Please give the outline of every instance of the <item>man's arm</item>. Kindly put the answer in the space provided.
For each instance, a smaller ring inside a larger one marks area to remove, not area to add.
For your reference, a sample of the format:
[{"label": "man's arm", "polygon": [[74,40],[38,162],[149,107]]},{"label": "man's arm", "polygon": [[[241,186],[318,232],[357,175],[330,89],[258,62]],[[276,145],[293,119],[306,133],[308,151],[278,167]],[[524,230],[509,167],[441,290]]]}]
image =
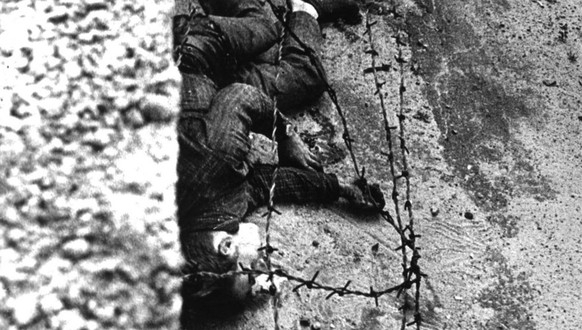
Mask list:
[{"label": "man's arm", "polygon": [[285,117],[281,115],[281,121],[285,126],[285,130],[284,134],[278,134],[277,137],[278,146],[279,166],[286,166],[295,167],[308,170],[321,172],[323,170],[320,162],[315,154],[311,152],[307,145],[303,141],[295,130],[295,128]]},{"label": "man's arm", "polygon": [[[290,120],[279,111],[275,110],[273,102],[264,93],[258,92],[258,88],[254,93],[255,99],[249,97],[248,108],[248,119],[250,126],[250,131],[261,134],[269,138],[273,138],[273,123],[276,126],[275,139],[278,144],[278,150],[279,162],[281,166],[290,166],[315,171],[321,171],[322,167],[315,154],[311,152],[306,144],[301,139],[295,129],[295,127]],[[277,116],[274,122],[273,115]]]},{"label": "man's arm", "polygon": [[[383,195],[378,184],[368,184],[360,180],[349,183],[339,181],[335,175],[287,167],[281,167],[277,172],[274,195],[274,203],[307,203],[311,202],[324,203],[330,203],[342,198],[346,200],[356,209],[364,211],[368,210],[373,211],[383,210],[385,203]],[[270,188],[275,166],[269,165],[257,165],[248,176],[250,202],[249,211],[253,211],[257,207],[268,204]]]},{"label": "man's arm", "polygon": [[[328,174],[288,167],[280,167],[277,173],[275,184],[274,201],[286,203],[299,203],[314,202],[327,203],[336,201],[341,195],[340,185],[336,176],[332,174]],[[269,165],[257,165],[248,176],[249,190],[253,208],[268,204],[270,186],[275,166]]]}]

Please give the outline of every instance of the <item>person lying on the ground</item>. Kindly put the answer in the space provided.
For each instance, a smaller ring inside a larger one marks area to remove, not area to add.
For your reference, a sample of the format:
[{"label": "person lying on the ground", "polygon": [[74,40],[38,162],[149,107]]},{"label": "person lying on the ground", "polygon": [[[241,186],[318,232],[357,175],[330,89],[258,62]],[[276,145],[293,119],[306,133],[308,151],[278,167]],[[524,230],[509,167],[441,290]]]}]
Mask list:
[{"label": "person lying on the ground", "polygon": [[[278,27],[268,20],[259,0],[208,0],[206,7],[214,15],[228,15],[232,17],[202,15],[193,18],[177,16],[174,23],[175,44],[181,45],[179,67],[183,77],[181,112],[177,130],[180,150],[178,162],[177,203],[181,246],[185,259],[198,270],[219,274],[238,269],[240,264],[257,267],[262,257],[258,250],[261,243],[257,225],[242,222],[246,215],[269,201],[270,182],[276,167],[267,165],[253,165],[246,160],[250,150],[249,133],[254,132],[270,137],[276,115],[278,151],[280,168],[275,178],[274,201],[298,203],[313,202],[328,203],[344,198],[358,206],[383,206],[383,197],[376,185],[373,196],[365,194],[356,185],[339,182],[335,175],[321,172],[321,165],[293,129],[291,122],[278,112],[270,96],[275,97],[278,108],[290,111],[297,105],[321,95],[323,88],[323,79],[306,53],[288,34],[282,45],[282,56],[278,67],[271,63],[260,63],[251,59],[276,44]],[[359,15],[357,6],[350,0],[309,0],[314,6],[301,0],[292,0],[292,13],[289,19],[289,24],[294,33],[310,47],[318,52],[323,41],[316,17],[335,18],[339,12],[345,17]],[[251,283],[248,276],[238,276],[226,280],[197,282],[196,295],[205,296],[220,287],[236,298],[243,298],[250,292]]]}]

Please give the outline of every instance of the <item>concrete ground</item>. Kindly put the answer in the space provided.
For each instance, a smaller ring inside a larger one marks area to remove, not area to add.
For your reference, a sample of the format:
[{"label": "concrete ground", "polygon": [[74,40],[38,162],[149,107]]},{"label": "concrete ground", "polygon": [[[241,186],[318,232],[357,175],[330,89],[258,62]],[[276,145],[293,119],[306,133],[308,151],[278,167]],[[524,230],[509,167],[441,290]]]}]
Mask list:
[{"label": "concrete ground", "polygon": [[[582,320],[579,284],[582,278],[581,256],[582,156],[582,113],[580,106],[582,39],[580,20],[582,9],[575,1],[421,0],[396,2],[395,17],[391,1],[369,6],[377,23],[373,29],[381,63],[391,64],[397,69],[395,34],[401,28],[409,40],[402,48],[408,61],[405,67],[405,99],[407,139],[411,154],[412,178],[412,199],[422,256],[421,266],[428,275],[420,294],[425,329],[578,329]],[[372,286],[379,289],[400,283],[400,255],[393,250],[400,244],[394,230],[377,216],[361,216],[340,204],[331,207],[315,205],[281,207],[283,214],[275,218],[273,231],[280,253],[276,256],[291,273],[308,278],[320,270],[319,281],[340,287],[349,279],[353,288],[366,291]],[[336,25],[324,28],[326,39],[324,63],[344,108],[355,143],[356,155],[372,181],[379,181],[386,192],[392,190],[387,159],[379,153],[386,149],[377,98],[374,94],[372,77],[362,73],[370,64],[364,26],[349,27]],[[372,298],[336,297],[326,300],[326,293],[301,288],[298,294],[291,291],[293,284],[285,284],[279,307],[279,325],[284,329],[398,329],[400,323],[399,300],[393,294],[381,297],[377,308]],[[328,170],[348,179],[353,172],[341,140],[342,124],[327,98],[297,118],[303,132],[327,160]],[[193,328],[240,329],[273,329],[273,309],[268,301],[235,316],[195,320]],[[398,108],[399,70],[384,73],[388,109],[392,111]],[[371,250],[379,242],[378,253]],[[265,221],[257,215],[252,221]]]}]

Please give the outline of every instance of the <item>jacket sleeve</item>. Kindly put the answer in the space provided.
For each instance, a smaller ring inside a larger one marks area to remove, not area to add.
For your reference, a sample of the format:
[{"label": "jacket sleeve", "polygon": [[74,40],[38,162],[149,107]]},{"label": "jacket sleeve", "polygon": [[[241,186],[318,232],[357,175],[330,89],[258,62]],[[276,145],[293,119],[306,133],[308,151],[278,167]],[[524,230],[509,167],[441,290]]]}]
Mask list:
[{"label": "jacket sleeve", "polygon": [[[278,203],[300,203],[313,202],[326,203],[338,200],[339,196],[339,185],[337,177],[333,174],[329,174],[304,170],[290,167],[281,167],[277,172],[275,186],[274,201]],[[260,206],[268,204],[270,185],[275,166],[269,165],[257,165],[249,175],[248,180],[249,185],[250,205],[253,209]]]}]

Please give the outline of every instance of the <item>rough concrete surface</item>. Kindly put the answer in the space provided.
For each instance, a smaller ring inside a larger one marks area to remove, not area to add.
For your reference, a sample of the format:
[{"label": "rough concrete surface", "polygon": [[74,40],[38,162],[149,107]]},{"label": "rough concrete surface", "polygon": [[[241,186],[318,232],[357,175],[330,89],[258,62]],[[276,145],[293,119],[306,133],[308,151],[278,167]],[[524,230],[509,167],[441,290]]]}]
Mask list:
[{"label": "rough concrete surface", "polygon": [[[425,329],[578,329],[582,323],[580,311],[582,198],[581,22],[582,8],[577,0],[395,0],[361,5],[378,22],[373,29],[381,63],[392,64],[395,69],[381,74],[391,122],[396,122],[400,73],[395,62],[397,29],[404,35],[406,137],[410,152],[412,200],[422,258],[419,264],[428,276],[422,284],[421,301]],[[180,265],[173,211],[175,150],[172,116],[176,110],[178,74],[171,64],[169,20],[174,3],[163,0],[141,5],[128,1],[74,1],[5,1],[0,12],[0,170],[0,329],[141,329],[178,328],[181,300],[179,293]],[[319,271],[318,281],[338,287],[351,280],[351,288],[364,291],[392,286],[401,283],[399,240],[394,230],[378,216],[356,214],[342,203],[332,205],[280,205],[271,228],[276,261],[292,274],[307,278]],[[384,191],[392,190],[385,152],[386,146],[378,99],[374,93],[372,76],[362,74],[370,65],[364,26],[325,25],[324,65],[345,112],[359,163],[365,167],[369,180],[379,182]],[[281,329],[399,329],[402,301],[394,295],[381,296],[378,308],[371,298],[344,296],[325,299],[328,293],[302,288],[293,293],[294,283],[285,282],[277,309]],[[343,145],[341,120],[326,96],[296,117],[303,137],[326,161],[326,169],[349,181],[354,169]],[[241,313],[216,316],[189,316],[187,329],[274,329],[272,300],[262,298],[252,303]],[[265,225],[262,210],[248,220]],[[177,8],[185,6],[186,0],[178,0]]]}]

